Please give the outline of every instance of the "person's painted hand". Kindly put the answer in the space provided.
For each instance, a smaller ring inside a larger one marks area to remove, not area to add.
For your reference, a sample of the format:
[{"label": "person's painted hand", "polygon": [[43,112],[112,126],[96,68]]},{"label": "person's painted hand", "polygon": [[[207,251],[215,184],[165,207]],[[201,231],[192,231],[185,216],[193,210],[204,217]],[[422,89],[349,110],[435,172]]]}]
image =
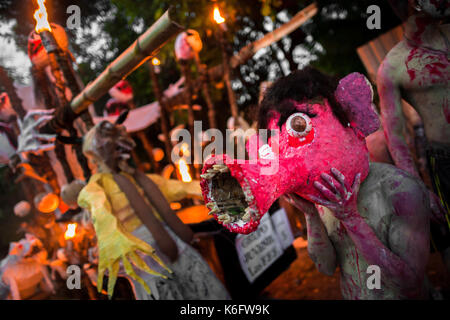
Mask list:
[{"label": "person's painted hand", "polygon": [[291,193],[292,194],[288,194],[284,195],[285,199],[292,205],[294,206],[302,212],[307,215],[310,215],[318,213],[316,206],[311,202],[298,196],[297,194]]},{"label": "person's painted hand", "polygon": [[335,217],[340,220],[343,220],[352,215],[358,212],[357,205],[357,197],[361,182],[361,174],[359,173],[355,176],[351,190],[347,190],[345,182],[346,178],[343,174],[333,167],[331,170],[332,176],[326,173],[322,173],[321,176],[325,183],[325,184],[318,181],[314,181],[315,188],[319,190],[323,197],[311,196],[311,200],[318,204],[322,205],[333,211]]}]

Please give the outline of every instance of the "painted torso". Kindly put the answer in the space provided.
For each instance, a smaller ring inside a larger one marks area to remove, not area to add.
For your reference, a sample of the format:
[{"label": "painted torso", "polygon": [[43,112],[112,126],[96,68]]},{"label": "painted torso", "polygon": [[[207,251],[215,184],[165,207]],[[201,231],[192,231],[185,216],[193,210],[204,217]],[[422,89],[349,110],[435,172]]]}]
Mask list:
[{"label": "painted torso", "polygon": [[[369,289],[366,282],[373,272],[367,273],[368,264],[349,236],[345,228],[339,220],[335,218],[329,209],[321,207],[319,213],[336,252],[336,257],[341,273],[341,291],[344,299],[395,299],[404,298],[396,288],[386,283],[381,269],[381,289]],[[369,175],[361,186],[358,198],[358,210],[360,214],[375,233],[377,237],[387,248],[391,249],[389,245],[389,235],[390,221],[395,212],[392,204],[389,199],[391,195],[407,189],[414,181],[407,174],[393,166],[387,164],[371,163]]]},{"label": "painted torso", "polygon": [[427,22],[412,16],[406,26],[405,39],[392,49],[384,62],[390,64],[389,72],[397,85],[401,88],[401,95],[407,102],[413,106],[423,119],[426,135],[431,142],[438,142],[450,144],[450,64],[449,60],[450,54],[450,24],[443,24],[439,25]]}]

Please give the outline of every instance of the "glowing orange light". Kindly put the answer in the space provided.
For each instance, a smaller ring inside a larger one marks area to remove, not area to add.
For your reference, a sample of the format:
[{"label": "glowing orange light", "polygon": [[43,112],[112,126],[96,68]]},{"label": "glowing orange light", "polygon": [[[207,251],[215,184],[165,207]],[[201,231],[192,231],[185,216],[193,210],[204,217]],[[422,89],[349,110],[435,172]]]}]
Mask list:
[{"label": "glowing orange light", "polygon": [[34,14],[34,18],[36,21],[36,25],[35,29],[37,33],[39,33],[45,30],[50,31],[51,33],[52,30],[50,25],[48,21],[48,16],[47,11],[45,5],[45,0],[37,0],[38,8],[35,12]]},{"label": "glowing orange light", "polygon": [[181,209],[181,204],[178,202],[174,202],[170,203],[170,206],[172,210],[177,210]]},{"label": "glowing orange light", "polygon": [[188,167],[186,162],[184,159],[180,159],[178,163],[178,170],[181,176],[183,182],[191,182],[192,180],[191,176],[189,172],[189,167]]},{"label": "glowing orange light", "polygon": [[214,19],[217,24],[221,24],[221,23],[225,22],[225,18],[222,17],[220,13],[219,9],[217,5],[214,6],[213,17]]},{"label": "glowing orange light", "polygon": [[68,240],[74,238],[76,234],[77,223],[71,223],[67,225],[67,229],[64,235],[65,240]]},{"label": "glowing orange light", "polygon": [[152,60],[152,64],[155,66],[157,66],[161,64],[160,60],[156,57],[155,56]]},{"label": "glowing orange light", "polygon": [[47,213],[51,213],[57,209],[59,207],[60,201],[59,197],[55,194],[51,193],[44,194],[46,193],[41,193],[35,197],[35,203],[36,207],[40,212]]},{"label": "glowing orange light", "polygon": [[163,161],[164,155],[164,151],[160,148],[157,148],[153,149],[153,154],[155,161],[160,162],[162,159]]}]

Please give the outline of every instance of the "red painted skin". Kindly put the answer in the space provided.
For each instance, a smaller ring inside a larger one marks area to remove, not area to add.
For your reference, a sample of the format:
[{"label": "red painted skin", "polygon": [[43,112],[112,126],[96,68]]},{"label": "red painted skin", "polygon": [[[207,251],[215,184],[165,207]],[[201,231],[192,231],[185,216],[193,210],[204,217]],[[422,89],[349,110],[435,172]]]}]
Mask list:
[{"label": "red painted skin", "polygon": [[[403,137],[405,119],[402,113],[400,99],[403,98],[413,106],[423,119],[426,135],[429,141],[446,144],[450,142],[448,133],[450,120],[448,101],[449,97],[450,65],[448,54],[449,47],[443,35],[448,30],[448,26],[439,24],[439,18],[424,14],[411,16],[406,25],[405,39],[393,48],[388,54],[378,70],[377,85],[380,98],[380,104],[382,120],[388,147],[396,166],[418,177],[419,173],[416,168],[411,154]],[[439,1],[435,2],[436,7],[443,5]]]},{"label": "red painted skin", "polygon": [[[225,163],[229,168],[232,176],[237,179],[241,186],[249,185],[254,201],[248,205],[258,208],[258,212],[248,223],[240,227],[234,224],[226,224],[225,227],[231,231],[246,234],[256,230],[260,219],[267,211],[274,201],[284,194],[295,193],[307,200],[314,201],[315,197],[321,197],[321,192],[314,186],[314,182],[320,180],[322,172],[328,172],[332,168],[336,168],[346,177],[350,179],[349,190],[357,173],[361,174],[361,182],[367,176],[369,168],[368,152],[364,136],[378,129],[379,123],[378,117],[372,108],[372,93],[371,88],[364,76],[354,73],[341,80],[336,92],[336,98],[346,111],[352,109],[352,113],[348,112],[349,121],[354,124],[344,128],[331,111],[330,106],[325,99],[322,104],[297,103],[297,112],[311,114],[312,129],[302,142],[299,138],[292,137],[287,131],[285,123],[279,130],[277,124],[280,114],[273,114],[268,129],[276,130],[279,134],[270,138],[269,143],[275,156],[275,160],[261,159],[248,161],[231,159],[226,155],[214,156],[205,161],[202,173],[206,172],[214,164]],[[208,180],[202,179],[201,184],[206,204],[210,201]],[[360,115],[365,114],[365,118]]]}]

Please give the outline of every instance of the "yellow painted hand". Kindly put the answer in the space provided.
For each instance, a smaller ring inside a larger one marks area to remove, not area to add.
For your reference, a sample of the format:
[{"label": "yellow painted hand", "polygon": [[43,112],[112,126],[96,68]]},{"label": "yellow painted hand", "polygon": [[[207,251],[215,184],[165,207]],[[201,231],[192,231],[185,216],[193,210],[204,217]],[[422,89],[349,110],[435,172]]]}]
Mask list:
[{"label": "yellow painted hand", "polygon": [[127,274],[134,279],[143,285],[146,291],[150,294],[150,289],[143,279],[137,275],[133,268],[131,263],[150,274],[167,278],[165,275],[150,269],[144,261],[138,254],[138,251],[150,256],[169,272],[172,273],[156,254],[154,249],[146,243],[125,230],[112,212],[112,208],[103,188],[98,184],[95,176],[93,176],[88,184],[80,193],[78,200],[79,205],[91,212],[93,222],[97,235],[99,256],[98,277],[98,290],[101,291],[103,283],[103,276],[107,270],[109,274],[108,289],[108,296],[112,296],[121,262]]}]

